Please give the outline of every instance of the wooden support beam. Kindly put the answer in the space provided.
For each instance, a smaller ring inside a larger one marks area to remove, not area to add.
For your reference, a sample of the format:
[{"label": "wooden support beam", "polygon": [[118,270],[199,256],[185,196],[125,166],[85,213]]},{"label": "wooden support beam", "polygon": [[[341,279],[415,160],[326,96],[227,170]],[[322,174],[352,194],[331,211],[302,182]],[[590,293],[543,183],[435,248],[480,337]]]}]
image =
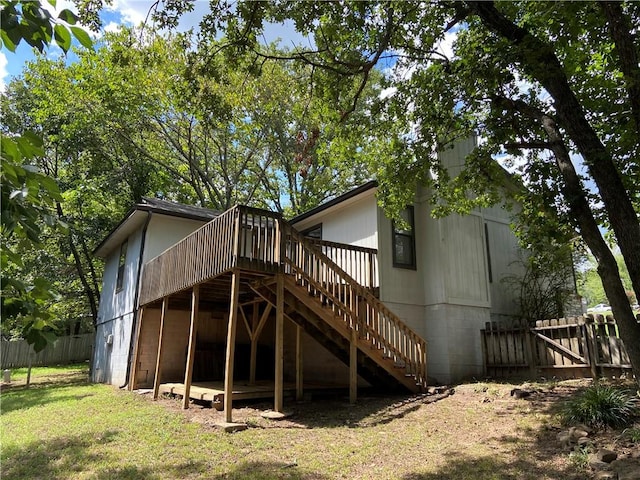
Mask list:
[{"label": "wooden support beam", "polygon": [[184,409],[189,409],[190,392],[194,360],[196,344],[196,335],[198,326],[199,308],[199,285],[194,285],[192,292],[192,298],[189,341],[184,383],[184,391],[182,407]]},{"label": "wooden support beam", "polygon": [[237,318],[238,320],[238,303],[240,284],[240,271],[234,270],[232,275],[231,296],[229,316],[228,329],[226,348],[225,376],[224,389],[224,402],[225,420],[228,424],[232,422],[232,401],[235,345]]},{"label": "wooden support beam", "polygon": [[277,273],[276,302],[276,317],[275,340],[275,376],[274,399],[274,410],[277,412],[283,412],[283,371],[284,367],[283,363],[284,357],[284,281],[283,274]]},{"label": "wooden support beam", "polygon": [[164,297],[162,303],[161,316],[160,321],[159,334],[159,338],[157,356],[156,366],[155,371],[154,384],[153,399],[155,400],[158,398],[160,382],[161,372],[161,364],[163,352],[163,347],[164,327],[166,318],[166,314],[168,307],[168,297]]},{"label": "wooden support beam", "polygon": [[251,341],[250,358],[250,364],[249,385],[255,385],[256,377],[257,348],[257,343],[258,339],[256,333],[259,321],[258,322],[259,307],[259,303],[254,303],[252,310],[252,316],[250,336]]},{"label": "wooden support beam", "polygon": [[303,330],[301,326],[296,325],[296,401],[302,401],[304,392],[303,391],[303,361],[302,338],[302,334]]},{"label": "wooden support beam", "polygon": [[358,380],[357,375],[357,333],[355,329],[351,329],[350,350],[350,386],[349,393],[350,403],[352,404],[356,403],[357,399],[357,384]]},{"label": "wooden support beam", "polygon": [[129,378],[128,390],[132,390],[135,389],[138,370],[138,361],[140,345],[141,341],[140,336],[142,329],[142,323],[144,316],[145,308],[144,306],[139,308],[138,312],[138,316],[135,334],[135,345],[131,367]]}]

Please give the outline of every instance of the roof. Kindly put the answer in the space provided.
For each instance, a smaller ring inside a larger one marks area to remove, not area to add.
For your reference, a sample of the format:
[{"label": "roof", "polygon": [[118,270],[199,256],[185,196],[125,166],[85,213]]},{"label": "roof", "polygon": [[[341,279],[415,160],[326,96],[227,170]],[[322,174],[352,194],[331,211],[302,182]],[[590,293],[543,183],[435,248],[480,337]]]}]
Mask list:
[{"label": "roof", "polygon": [[334,206],[344,202],[361,194],[377,187],[379,183],[375,180],[372,180],[364,184],[349,191],[344,194],[337,197],[291,219],[290,223],[294,224],[302,221]]},{"label": "roof", "polygon": [[222,212],[201,207],[188,205],[147,197],[143,197],[141,202],[133,206],[125,216],[123,220],[116,226],[94,250],[93,254],[98,257],[104,258],[116,247],[118,246],[136,230],[144,224],[149,214],[157,214],[207,222],[221,214]]}]

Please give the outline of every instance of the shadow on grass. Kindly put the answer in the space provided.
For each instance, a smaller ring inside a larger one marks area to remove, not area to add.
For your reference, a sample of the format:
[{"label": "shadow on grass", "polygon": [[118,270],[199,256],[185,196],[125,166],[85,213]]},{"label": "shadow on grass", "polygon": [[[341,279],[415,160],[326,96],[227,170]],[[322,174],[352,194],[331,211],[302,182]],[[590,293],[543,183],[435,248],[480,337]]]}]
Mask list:
[{"label": "shadow on grass", "polygon": [[202,461],[192,461],[171,465],[159,464],[152,467],[137,465],[123,465],[121,458],[116,458],[104,452],[108,450],[107,444],[118,440],[119,431],[111,430],[100,435],[88,434],[53,438],[45,441],[36,441],[19,448],[4,448],[2,454],[2,478],[17,480],[29,480],[37,478],[52,480],[72,478],[91,478],[97,480],[146,480],[166,478],[251,479],[257,480],[276,479],[323,480],[328,479],[325,475],[300,469],[297,465],[278,462],[255,462],[241,463],[224,473],[211,476],[210,465]]},{"label": "shadow on grass", "polygon": [[65,395],[66,391],[73,392],[77,387],[88,386],[92,386],[86,380],[74,380],[62,382],[46,382],[34,384],[27,389],[26,386],[14,387],[8,390],[3,391],[0,397],[2,405],[0,414],[3,415],[13,411],[35,407],[57,402],[64,402],[71,399],[76,400],[92,395],[90,392],[82,395],[74,394]]},{"label": "shadow on grass", "polygon": [[23,480],[39,478],[53,480],[73,477],[90,478],[98,480],[118,479],[142,480],[160,478],[183,478],[195,475],[199,476],[206,473],[206,465],[201,462],[191,462],[175,465],[162,465],[152,468],[135,465],[122,465],[121,459],[115,459],[104,453],[107,444],[117,440],[119,432],[115,430],[109,430],[99,435],[87,434],[53,438],[49,440],[33,442],[20,448],[3,448],[2,457],[2,478],[17,480]]},{"label": "shadow on grass", "polygon": [[571,480],[582,480],[587,478],[586,472],[578,472],[569,468],[555,467],[547,465],[543,467],[534,459],[518,459],[512,462],[501,461],[498,457],[469,457],[461,454],[448,460],[444,466],[438,471],[425,473],[417,471],[399,477],[403,480],[537,480],[541,478]]},{"label": "shadow on grass", "polygon": [[257,480],[285,479],[298,480],[327,480],[331,478],[319,473],[300,470],[297,465],[278,462],[248,462],[240,465],[228,472],[211,477],[214,480],[231,479],[246,480],[244,479]]},{"label": "shadow on grass", "polygon": [[[343,427],[358,428],[367,428],[390,423],[407,415],[419,409],[423,406],[445,399],[449,394],[439,395],[416,394],[406,395],[399,394],[393,395],[370,395],[360,397],[355,405],[349,404],[348,398],[315,394],[313,401],[299,403],[289,402],[284,409],[292,413],[291,420],[301,428],[339,428]],[[269,410],[274,407],[271,403],[261,402],[248,402],[244,405],[260,410]]]}]

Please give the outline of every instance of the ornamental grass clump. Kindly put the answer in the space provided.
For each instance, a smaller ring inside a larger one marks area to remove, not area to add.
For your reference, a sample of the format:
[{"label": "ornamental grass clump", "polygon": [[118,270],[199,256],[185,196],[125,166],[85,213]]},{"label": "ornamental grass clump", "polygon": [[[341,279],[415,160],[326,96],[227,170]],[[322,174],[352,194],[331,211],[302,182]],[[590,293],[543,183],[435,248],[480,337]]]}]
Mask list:
[{"label": "ornamental grass clump", "polygon": [[603,428],[607,427],[620,428],[631,424],[636,417],[640,416],[640,400],[634,392],[610,386],[599,384],[594,384],[585,390],[580,396],[567,402],[561,413],[564,424],[582,424],[594,428]]}]

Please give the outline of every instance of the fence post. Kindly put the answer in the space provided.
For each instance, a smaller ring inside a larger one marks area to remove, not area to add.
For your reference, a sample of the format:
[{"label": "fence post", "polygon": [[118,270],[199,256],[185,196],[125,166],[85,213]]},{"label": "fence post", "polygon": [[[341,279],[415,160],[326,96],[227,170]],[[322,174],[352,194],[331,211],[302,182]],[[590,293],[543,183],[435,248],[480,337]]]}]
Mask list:
[{"label": "fence post", "polygon": [[529,373],[532,380],[536,378],[537,374],[537,371],[534,353],[535,343],[535,335],[531,331],[529,326],[527,322],[524,322],[522,326],[523,328],[523,340],[525,351],[525,358],[529,368]]},{"label": "fence post", "polygon": [[585,316],[583,326],[585,354],[590,366],[591,376],[595,381],[598,377],[598,370],[597,363],[598,357],[597,344],[595,334],[594,318],[591,316]]}]

